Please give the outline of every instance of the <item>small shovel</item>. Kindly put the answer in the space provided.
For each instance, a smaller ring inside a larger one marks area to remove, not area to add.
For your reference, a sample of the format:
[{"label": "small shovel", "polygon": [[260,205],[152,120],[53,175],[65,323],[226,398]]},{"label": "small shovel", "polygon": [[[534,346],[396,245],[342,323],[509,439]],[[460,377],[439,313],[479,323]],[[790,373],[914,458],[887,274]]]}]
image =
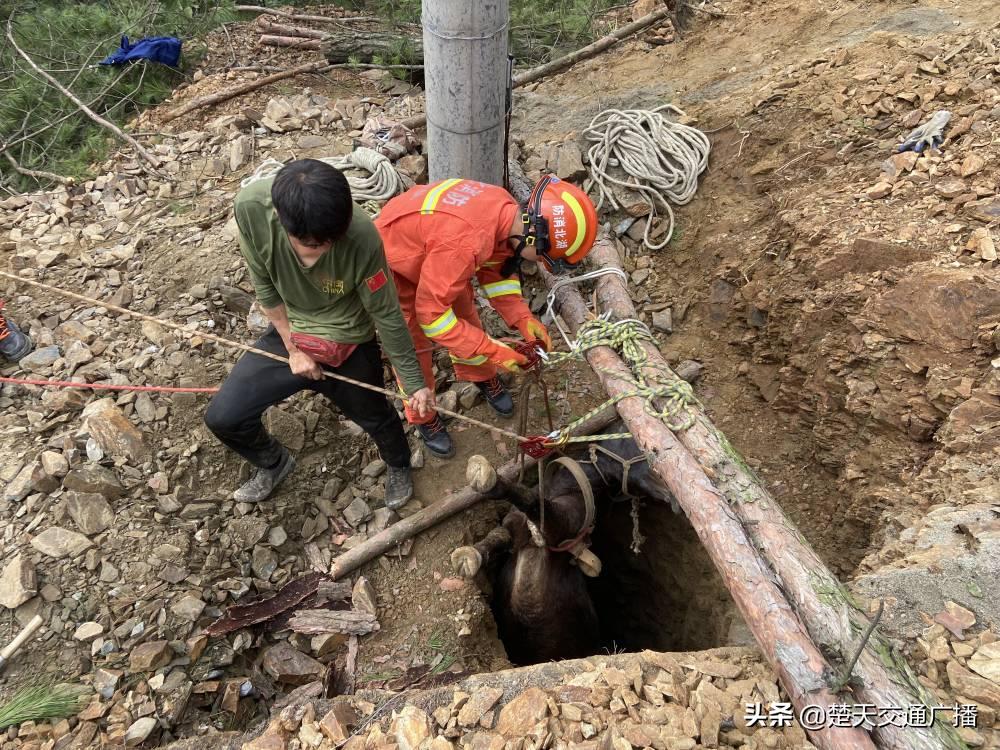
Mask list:
[{"label": "small shovel", "polygon": [[18,634],[7,646],[0,651],[0,671],[2,671],[5,665],[44,622],[43,618],[39,615],[36,615]]}]

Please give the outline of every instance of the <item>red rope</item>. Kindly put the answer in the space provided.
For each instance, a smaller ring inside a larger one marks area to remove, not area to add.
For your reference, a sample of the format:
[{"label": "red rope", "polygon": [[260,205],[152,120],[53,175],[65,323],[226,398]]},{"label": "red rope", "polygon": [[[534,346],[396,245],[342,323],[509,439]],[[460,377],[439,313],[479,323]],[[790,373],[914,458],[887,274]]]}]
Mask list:
[{"label": "red rope", "polygon": [[100,390],[157,392],[172,393],[217,393],[220,388],[194,387],[144,386],[126,384],[122,385],[91,383],[13,378],[7,377],[0,377],[0,382],[14,384],[61,388],[74,388]]}]

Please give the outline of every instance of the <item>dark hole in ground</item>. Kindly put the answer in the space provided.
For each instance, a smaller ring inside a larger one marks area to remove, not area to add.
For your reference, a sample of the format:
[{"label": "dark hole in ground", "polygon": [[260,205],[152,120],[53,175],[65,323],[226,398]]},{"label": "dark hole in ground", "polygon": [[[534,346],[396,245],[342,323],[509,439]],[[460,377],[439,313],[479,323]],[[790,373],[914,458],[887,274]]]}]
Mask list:
[{"label": "dark hole in ground", "polygon": [[652,499],[638,501],[638,529],[643,538],[638,546],[638,553],[633,551],[634,526],[631,501],[611,502],[600,517],[592,537],[592,550],[602,561],[602,574],[590,581],[590,591],[600,620],[603,648],[609,651],[636,651],[646,649],[661,651],[697,650],[751,642],[751,637],[710,558],[684,515],[673,511],[668,503]]},{"label": "dark hole in ground", "polygon": [[[583,653],[565,654],[557,658],[643,650],[672,651],[699,650],[725,645],[752,644],[752,639],[715,568],[686,518],[661,500],[648,498],[637,501],[639,530],[643,538],[637,553],[633,551],[633,503],[627,499],[614,502],[598,498],[598,515],[590,549],[602,560],[601,575],[584,581],[596,611],[599,636]],[[548,660],[544,658],[524,659],[525,632],[503,627],[506,613],[498,608],[512,605],[495,597],[491,604],[501,638],[510,659],[518,665]],[[578,638],[580,610],[561,601],[550,607],[544,623],[537,625],[570,640]]]}]

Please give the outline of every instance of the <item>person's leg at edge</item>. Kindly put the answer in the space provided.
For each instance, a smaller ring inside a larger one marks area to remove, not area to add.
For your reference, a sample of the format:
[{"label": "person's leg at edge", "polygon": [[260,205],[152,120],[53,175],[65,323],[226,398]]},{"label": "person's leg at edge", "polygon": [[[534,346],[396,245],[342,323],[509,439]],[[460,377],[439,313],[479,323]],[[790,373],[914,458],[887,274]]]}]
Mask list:
[{"label": "person's leg at edge", "polygon": [[[237,363],[217,394],[212,398],[204,417],[205,425],[222,443],[252,464],[257,469],[249,480],[233,494],[234,499],[243,502],[255,502],[267,498],[295,466],[294,460],[285,448],[266,431],[260,418],[267,408],[310,386],[313,381],[293,374],[286,363],[248,352]],[[257,348],[282,356],[288,355],[278,333],[272,327],[254,344]]]}]

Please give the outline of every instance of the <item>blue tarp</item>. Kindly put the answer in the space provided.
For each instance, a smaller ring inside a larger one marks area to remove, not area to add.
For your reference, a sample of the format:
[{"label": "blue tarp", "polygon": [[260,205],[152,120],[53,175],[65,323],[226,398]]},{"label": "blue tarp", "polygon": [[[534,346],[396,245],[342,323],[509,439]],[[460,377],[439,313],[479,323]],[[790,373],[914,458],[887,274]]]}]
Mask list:
[{"label": "blue tarp", "polygon": [[181,40],[175,37],[153,37],[143,38],[131,44],[127,36],[123,36],[121,40],[121,46],[113,53],[99,63],[105,65],[111,65],[122,64],[136,60],[144,59],[174,67],[178,67],[181,51]]}]

